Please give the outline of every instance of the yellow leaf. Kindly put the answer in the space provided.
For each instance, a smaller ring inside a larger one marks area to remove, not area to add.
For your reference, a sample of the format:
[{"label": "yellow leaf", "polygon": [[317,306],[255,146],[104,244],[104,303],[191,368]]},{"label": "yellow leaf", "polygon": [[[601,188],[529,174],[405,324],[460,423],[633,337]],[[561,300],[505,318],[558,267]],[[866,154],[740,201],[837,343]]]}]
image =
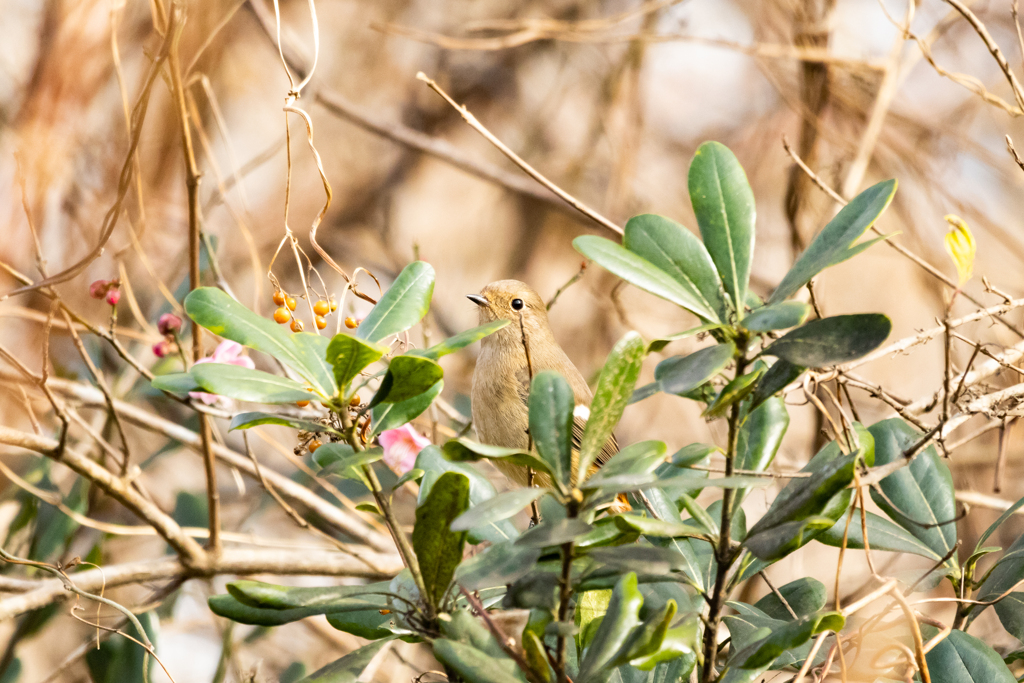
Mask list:
[{"label": "yellow leaf", "polygon": [[959,286],[963,286],[972,276],[976,250],[976,243],[968,225],[958,216],[951,214],[944,217],[952,228],[945,236],[945,246],[957,269],[959,280]]}]

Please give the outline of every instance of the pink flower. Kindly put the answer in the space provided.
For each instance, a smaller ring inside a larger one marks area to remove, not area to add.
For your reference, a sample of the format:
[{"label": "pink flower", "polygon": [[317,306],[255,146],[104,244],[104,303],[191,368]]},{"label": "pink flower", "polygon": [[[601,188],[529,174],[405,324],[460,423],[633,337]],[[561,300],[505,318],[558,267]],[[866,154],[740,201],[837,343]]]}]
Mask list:
[{"label": "pink flower", "polygon": [[[255,370],[255,365],[251,358],[242,355],[243,346],[233,341],[225,340],[219,344],[210,357],[197,360],[195,364],[210,363],[219,363],[235,365]],[[201,400],[208,405],[213,405],[219,400],[218,396],[202,392],[190,392],[189,396],[195,399]]]},{"label": "pink flower", "polygon": [[172,335],[177,333],[182,328],[182,319],[173,313],[165,313],[159,318],[158,327],[160,334],[165,335]]},{"label": "pink flower", "polygon": [[413,469],[417,455],[425,447],[431,444],[430,440],[415,431],[411,425],[407,424],[402,427],[382,432],[377,439],[384,450],[383,461],[397,474],[402,475]]}]

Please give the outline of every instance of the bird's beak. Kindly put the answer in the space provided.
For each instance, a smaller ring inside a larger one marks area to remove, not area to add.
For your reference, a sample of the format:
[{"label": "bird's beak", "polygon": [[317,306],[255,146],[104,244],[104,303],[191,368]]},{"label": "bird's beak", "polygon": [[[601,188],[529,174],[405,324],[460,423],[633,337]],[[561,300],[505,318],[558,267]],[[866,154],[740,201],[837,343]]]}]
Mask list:
[{"label": "bird's beak", "polygon": [[480,295],[476,294],[467,295],[467,298],[479,306],[488,306],[489,304],[488,300],[484,297]]}]

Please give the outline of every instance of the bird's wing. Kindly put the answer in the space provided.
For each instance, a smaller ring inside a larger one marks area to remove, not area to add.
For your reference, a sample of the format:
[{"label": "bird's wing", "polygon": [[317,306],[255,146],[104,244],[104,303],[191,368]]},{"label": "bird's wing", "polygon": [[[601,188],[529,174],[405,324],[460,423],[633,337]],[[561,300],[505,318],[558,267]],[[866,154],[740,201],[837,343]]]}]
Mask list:
[{"label": "bird's wing", "polygon": [[[581,448],[582,440],[586,423],[589,417],[589,409],[586,405],[578,404],[575,409],[573,415],[572,439],[573,443],[573,449],[578,452]],[[593,468],[598,468],[604,464],[620,450],[614,435],[610,435],[608,439],[603,446],[595,461]]]}]

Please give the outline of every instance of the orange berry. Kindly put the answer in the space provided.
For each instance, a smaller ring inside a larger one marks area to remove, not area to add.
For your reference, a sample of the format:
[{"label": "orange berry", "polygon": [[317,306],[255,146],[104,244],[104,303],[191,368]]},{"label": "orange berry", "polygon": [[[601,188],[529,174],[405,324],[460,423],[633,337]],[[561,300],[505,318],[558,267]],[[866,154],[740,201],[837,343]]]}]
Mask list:
[{"label": "orange berry", "polygon": [[322,445],[319,440],[312,440],[308,446],[308,452],[313,453]]},{"label": "orange berry", "polygon": [[310,402],[309,400],[305,400],[301,401],[297,401],[296,404],[299,407],[303,408],[309,406]]},{"label": "orange berry", "polygon": [[320,315],[315,316],[315,324],[318,329],[324,329],[327,325],[326,320]]},{"label": "orange berry", "polygon": [[285,303],[289,310],[294,311],[296,308],[296,300],[291,296],[285,298]]},{"label": "orange berry", "polygon": [[334,298],[333,295],[330,300],[330,311],[332,312],[336,311],[338,306],[337,302]]},{"label": "orange berry", "polygon": [[280,306],[274,313],[273,317],[276,323],[283,324],[288,322],[291,317],[290,311],[286,308]]},{"label": "orange berry", "polygon": [[285,303],[285,295],[282,291],[278,290],[273,293],[272,298],[273,302],[278,306],[283,306]]},{"label": "orange berry", "polygon": [[344,322],[346,327],[350,329],[355,329],[359,324],[351,317],[347,317]]},{"label": "orange berry", "polygon": [[302,332],[304,326],[301,320],[296,318],[291,321],[290,329],[295,333]]},{"label": "orange berry", "polygon": [[349,405],[353,407],[360,405],[361,401],[360,397],[356,394],[357,395],[353,395],[349,402]]},{"label": "orange berry", "polygon": [[313,307],[314,313],[319,316],[323,316],[327,315],[330,311],[330,306],[328,302],[321,299],[316,302]]}]

